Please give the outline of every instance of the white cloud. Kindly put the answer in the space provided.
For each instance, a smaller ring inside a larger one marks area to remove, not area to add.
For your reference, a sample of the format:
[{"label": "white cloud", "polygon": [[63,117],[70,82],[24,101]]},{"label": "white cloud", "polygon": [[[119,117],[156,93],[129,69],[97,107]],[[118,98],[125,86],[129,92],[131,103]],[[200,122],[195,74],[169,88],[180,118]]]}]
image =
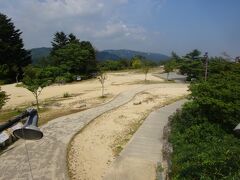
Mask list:
[{"label": "white cloud", "polygon": [[20,0],[22,1],[16,0],[10,0],[7,2],[2,2],[0,1],[0,10],[2,9],[1,4],[3,4],[5,9],[2,10],[5,11],[9,11],[14,14],[23,16],[28,17],[37,17],[38,19],[47,20],[53,20],[61,18],[65,18],[70,17],[79,16],[83,17],[84,16],[98,15],[102,13],[108,9],[111,9],[120,5],[129,2],[126,0],[113,0],[115,1],[107,0]]},{"label": "white cloud", "polygon": [[140,40],[144,39],[145,30],[141,27],[136,27],[128,25],[120,21],[121,22],[114,22],[116,23],[110,22],[112,23],[107,23],[101,30],[94,32],[94,36],[98,38],[114,38],[129,37]]},{"label": "white cloud", "polygon": [[54,33],[57,31],[63,31],[67,33],[73,32],[75,34],[82,40],[90,40],[93,42],[106,42],[107,45],[110,43],[105,41],[117,41],[123,43],[141,41],[146,39],[146,30],[140,25],[134,25],[121,19],[121,14],[115,13],[123,6],[127,5],[130,1],[126,0],[20,0],[14,0],[2,1],[0,0],[0,11],[12,18],[17,28],[19,28],[23,33],[23,38],[28,48],[43,46],[50,46],[50,42]]},{"label": "white cloud", "polygon": [[9,8],[10,8],[17,5],[19,7],[14,9],[16,11],[15,13],[26,16],[35,17],[39,19],[51,21],[51,20],[55,20],[61,18],[63,18],[75,16],[85,16],[92,15],[100,13],[103,11],[104,7],[104,3],[102,3],[96,0],[64,0],[66,1],[60,0],[53,0],[37,1],[27,0],[23,0],[20,2],[12,3]]}]

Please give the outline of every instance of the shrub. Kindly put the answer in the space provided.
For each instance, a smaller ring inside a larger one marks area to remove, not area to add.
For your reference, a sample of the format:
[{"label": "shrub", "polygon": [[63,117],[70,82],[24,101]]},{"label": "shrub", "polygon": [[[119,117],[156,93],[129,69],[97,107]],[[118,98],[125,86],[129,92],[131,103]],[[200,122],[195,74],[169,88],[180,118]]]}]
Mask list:
[{"label": "shrub", "polygon": [[66,98],[72,96],[67,92],[66,91],[63,95],[63,98]]},{"label": "shrub", "polygon": [[72,82],[74,77],[73,76],[73,75],[69,73],[65,73],[65,74],[62,75],[64,76],[60,76],[56,77],[55,82],[60,84],[64,84],[70,82]]},{"label": "shrub", "polygon": [[3,107],[6,102],[8,98],[8,97],[5,92],[6,91],[1,91],[1,86],[0,88],[0,109]]},{"label": "shrub", "polygon": [[[240,173],[240,143],[239,139],[235,137],[231,134],[226,133],[220,125],[207,122],[203,122],[205,123],[196,124],[189,127],[184,130],[186,131],[180,132],[175,126],[173,128],[170,141],[173,143],[172,165],[172,174],[171,172],[172,179],[216,179],[227,178],[231,179],[235,177],[239,177]],[[187,113],[183,113],[176,115],[173,119],[173,124],[178,121],[179,117]]]},{"label": "shrub", "polygon": [[176,113],[172,119],[172,129],[170,137],[170,140],[173,146],[172,163],[172,171],[171,175],[172,179],[239,179],[240,175],[240,140],[233,135],[233,128],[239,123],[240,115],[240,76],[238,63],[236,66],[232,67],[232,63],[224,64],[221,66],[218,64],[225,72],[218,72],[217,68],[214,70],[216,74],[212,74],[207,81],[199,81],[190,85],[191,96],[190,97],[191,101],[185,104],[181,111]]},{"label": "shrub", "polygon": [[240,78],[240,74],[230,72],[226,72],[218,75],[215,75],[209,78],[207,82],[202,82],[190,85],[191,94],[191,98],[199,107],[200,113],[202,117],[205,117],[211,121],[219,123],[227,128],[231,131],[239,122],[240,116],[240,84],[239,86]]}]

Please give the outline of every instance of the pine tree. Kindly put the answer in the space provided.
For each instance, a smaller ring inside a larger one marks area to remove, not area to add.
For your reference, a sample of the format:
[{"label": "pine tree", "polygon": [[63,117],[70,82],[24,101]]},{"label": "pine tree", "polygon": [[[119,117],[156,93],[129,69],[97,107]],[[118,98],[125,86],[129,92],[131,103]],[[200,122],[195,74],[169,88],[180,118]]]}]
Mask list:
[{"label": "pine tree", "polygon": [[70,33],[68,36],[68,43],[80,43],[80,41],[74,34]]},{"label": "pine tree", "polygon": [[24,67],[31,63],[31,57],[30,52],[25,50],[24,47],[23,41],[21,38],[22,31],[21,33],[19,29],[16,29],[10,18],[9,18],[5,15],[1,13],[0,14],[0,69],[4,69],[4,73],[0,72],[1,76],[3,74],[5,75],[0,77],[5,83],[9,83],[17,81],[22,78],[23,72],[23,67]]},{"label": "pine tree", "polygon": [[67,45],[69,40],[67,36],[64,32],[56,32],[54,35],[53,41],[50,43],[52,44],[52,48],[51,55],[54,55],[55,51],[57,51],[57,50],[62,48],[66,45]]}]

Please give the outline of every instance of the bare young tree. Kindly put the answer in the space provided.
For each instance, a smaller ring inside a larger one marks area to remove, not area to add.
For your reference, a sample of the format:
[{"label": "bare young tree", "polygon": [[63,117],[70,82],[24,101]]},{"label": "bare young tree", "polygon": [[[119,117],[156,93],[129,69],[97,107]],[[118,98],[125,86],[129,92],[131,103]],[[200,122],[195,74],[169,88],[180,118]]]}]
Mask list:
[{"label": "bare young tree", "polygon": [[37,86],[39,87],[35,86],[26,86],[26,88],[30,91],[31,91],[35,98],[36,102],[37,110],[41,109],[39,107],[39,97],[44,87]]},{"label": "bare young tree", "polygon": [[142,60],[141,66],[143,74],[144,72],[145,78],[145,84],[147,81],[147,74],[148,74],[151,67],[151,62],[145,59],[146,60]]},{"label": "bare young tree", "polygon": [[41,77],[40,74],[41,69],[37,68],[33,68],[32,66],[27,66],[29,67],[25,68],[23,81],[24,87],[30,91],[33,95],[35,97],[37,109],[39,110],[39,97],[44,87],[48,86],[50,83],[51,82],[47,79]]},{"label": "bare young tree", "polygon": [[97,77],[101,84],[102,88],[102,96],[100,97],[104,97],[104,89],[105,81],[107,78],[107,76],[105,72],[104,71],[100,71],[98,77]]},{"label": "bare young tree", "polygon": [[143,72],[145,75],[145,84],[147,80],[147,75],[150,69],[150,67],[146,65],[146,66],[143,67]]}]

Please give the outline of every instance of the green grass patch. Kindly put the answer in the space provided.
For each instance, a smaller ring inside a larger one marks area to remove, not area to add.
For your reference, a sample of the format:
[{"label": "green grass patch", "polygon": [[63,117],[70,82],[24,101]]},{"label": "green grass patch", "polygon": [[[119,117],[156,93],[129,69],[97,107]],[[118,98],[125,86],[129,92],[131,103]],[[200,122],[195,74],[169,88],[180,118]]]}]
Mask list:
[{"label": "green grass patch", "polygon": [[5,122],[9,120],[14,118],[16,116],[20,114],[21,114],[22,111],[20,110],[2,110],[4,111],[0,111],[0,123]]}]

